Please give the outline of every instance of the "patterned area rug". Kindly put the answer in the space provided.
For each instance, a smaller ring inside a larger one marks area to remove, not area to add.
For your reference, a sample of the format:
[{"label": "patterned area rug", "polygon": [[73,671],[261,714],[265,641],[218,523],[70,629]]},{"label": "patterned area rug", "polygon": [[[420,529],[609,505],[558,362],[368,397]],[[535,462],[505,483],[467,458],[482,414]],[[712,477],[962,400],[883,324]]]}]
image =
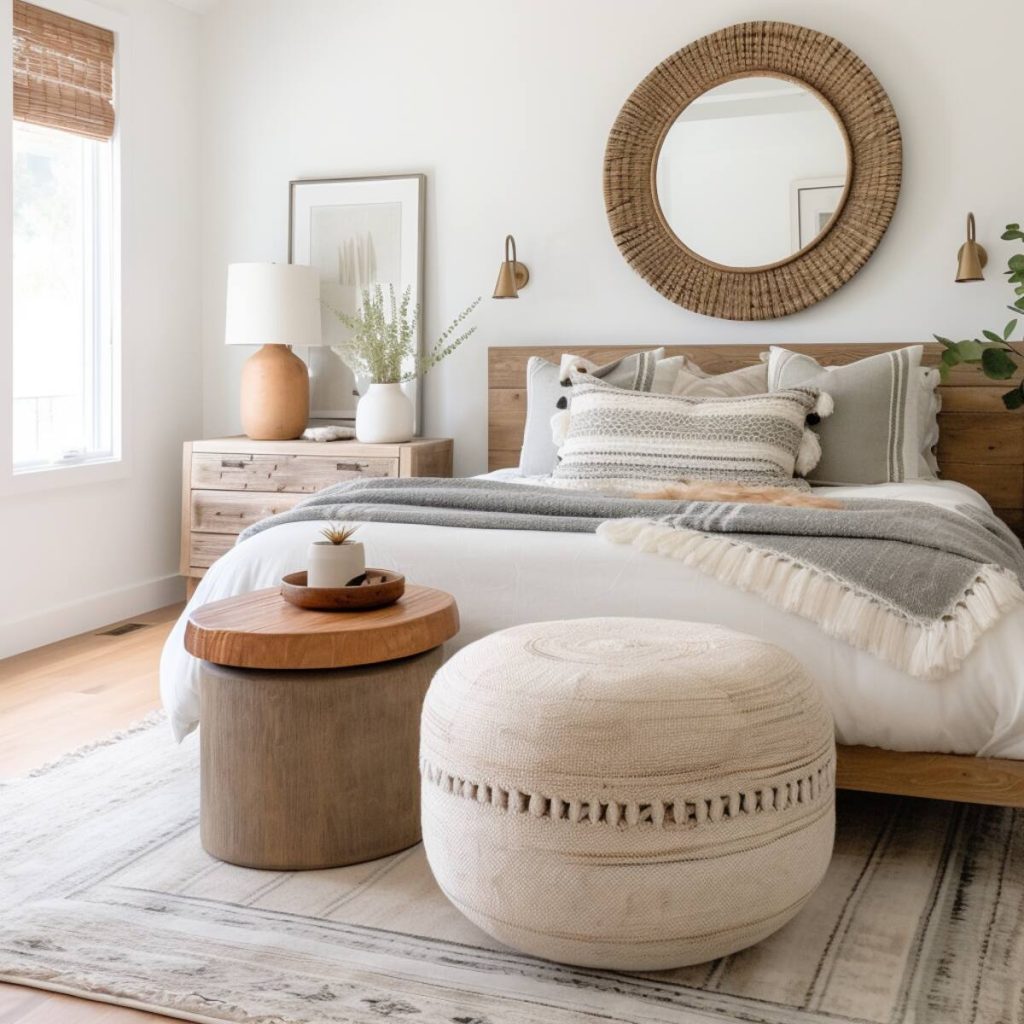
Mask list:
[{"label": "patterned area rug", "polygon": [[433,883],[420,847],[363,866],[309,873],[260,872],[223,865],[202,852],[197,830],[198,780],[195,737],[175,748],[163,723],[153,721],[0,789],[0,978],[154,1010],[190,1020],[276,1023],[408,1021],[412,1024],[690,1024],[736,1020],[764,1024],[843,1024],[847,1022],[969,1024],[1024,1021],[1024,831],[1019,812],[848,794],[841,796],[836,854],[825,883],[799,917],[757,948],[701,966],[644,976],[576,969],[513,954],[486,937],[449,906]]}]

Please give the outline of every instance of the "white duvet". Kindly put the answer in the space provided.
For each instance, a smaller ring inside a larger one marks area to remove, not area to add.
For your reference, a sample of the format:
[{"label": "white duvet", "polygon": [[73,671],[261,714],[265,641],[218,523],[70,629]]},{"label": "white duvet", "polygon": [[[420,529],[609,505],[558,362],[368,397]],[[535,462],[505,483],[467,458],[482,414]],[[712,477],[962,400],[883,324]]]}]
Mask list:
[{"label": "white duvet", "polygon": [[[822,684],[835,717],[838,741],[899,750],[953,752],[1024,759],[1024,660],[1021,656],[1024,607],[1015,609],[984,637],[959,671],[938,682],[914,678],[821,632],[812,622],[768,606],[759,597],[734,590],[678,562],[584,534],[469,529],[370,523],[360,527],[369,565],[399,569],[412,581],[445,589],[457,598],[462,625],[452,649],[503,628],[535,620],[569,619],[600,615],[638,616],[714,622],[763,637],[790,650]],[[199,715],[197,662],[182,647],[188,608],[276,584],[284,574],[303,567],[306,547],[321,528],[315,521],[282,525],[254,536],[219,559],[205,576],[167,642],[161,660],[161,694],[175,733],[180,738],[196,726]],[[946,481],[919,481],[857,488],[828,488],[829,495],[925,501],[951,508],[970,503],[986,508],[984,499],[966,486]],[[507,472],[491,476],[513,479]]]}]

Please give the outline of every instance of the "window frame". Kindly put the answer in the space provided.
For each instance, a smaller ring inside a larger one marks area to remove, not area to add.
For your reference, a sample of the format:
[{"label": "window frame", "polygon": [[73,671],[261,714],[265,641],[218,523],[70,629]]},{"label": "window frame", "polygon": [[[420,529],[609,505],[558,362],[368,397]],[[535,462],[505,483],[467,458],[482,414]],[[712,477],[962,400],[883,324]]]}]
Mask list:
[{"label": "window frame", "polygon": [[[110,319],[111,453],[84,457],[80,460],[15,467],[13,460],[13,324],[9,315],[0,333],[0,494],[14,494],[70,486],[80,486],[124,478],[131,473],[131,438],[128,430],[130,394],[127,362],[122,342],[125,313],[123,298],[124,207],[123,168],[126,137],[130,137],[130,104],[124,98],[131,93],[130,40],[128,17],[89,0],[32,0],[39,6],[102,27],[115,33],[114,74],[114,99],[117,117],[111,143],[110,193],[109,272]],[[0,188],[9,232],[13,214],[12,148],[13,144],[13,95],[11,60],[13,30],[11,4],[1,4],[0,43],[7,55],[0,96],[8,111],[9,126],[0,156]],[[0,249],[0,295],[6,296],[9,311],[13,309],[13,253],[10,241]]]}]

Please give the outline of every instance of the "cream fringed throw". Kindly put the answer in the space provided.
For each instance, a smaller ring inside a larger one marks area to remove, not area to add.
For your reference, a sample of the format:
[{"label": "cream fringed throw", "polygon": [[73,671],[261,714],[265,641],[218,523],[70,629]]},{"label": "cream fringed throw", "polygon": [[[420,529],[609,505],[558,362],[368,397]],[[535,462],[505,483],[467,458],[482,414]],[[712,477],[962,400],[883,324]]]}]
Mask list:
[{"label": "cream fringed throw", "polygon": [[636,544],[646,550],[677,558],[726,583],[760,595],[767,601],[816,622],[826,632],[874,654],[920,678],[940,678],[957,669],[981,636],[1011,607],[1024,601],[1024,550],[1010,529],[993,515],[965,505],[956,511],[908,501],[849,499],[840,510],[697,501],[650,501],[487,480],[377,479],[333,486],[285,513],[257,524],[242,534],[243,538],[285,522],[326,519],[407,523],[467,528],[595,532],[611,542]]},{"label": "cream fringed throw", "polygon": [[916,616],[894,600],[855,585],[828,569],[829,558],[816,565],[806,548],[802,555],[776,549],[763,537],[716,536],[685,527],[670,516],[658,521],[630,519],[604,522],[598,529],[598,535],[614,543],[630,543],[642,550],[672,558],[743,591],[758,594],[770,604],[814,621],[828,634],[875,655],[916,677],[937,680],[956,670],[971,651],[981,634],[993,626],[1007,609],[1024,599],[1017,576],[995,565],[980,565],[938,617]]}]

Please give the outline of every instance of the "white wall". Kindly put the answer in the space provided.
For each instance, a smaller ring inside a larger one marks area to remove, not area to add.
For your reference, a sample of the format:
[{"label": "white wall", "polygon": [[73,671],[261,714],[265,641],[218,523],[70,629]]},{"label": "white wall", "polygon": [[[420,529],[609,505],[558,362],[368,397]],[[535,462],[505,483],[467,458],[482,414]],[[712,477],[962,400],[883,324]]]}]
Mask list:
[{"label": "white wall", "polygon": [[[434,333],[472,297],[492,291],[505,233],[513,232],[533,278],[518,302],[483,302],[476,337],[427,381],[426,429],[455,436],[457,470],[466,474],[486,468],[486,347],[512,344],[910,341],[1005,324],[1002,303],[1008,291],[994,268],[985,284],[954,286],[955,258],[968,208],[977,213],[979,237],[998,261],[1010,250],[997,239],[1005,222],[1024,218],[1017,78],[1024,9],[1019,0],[985,0],[963,18],[951,0],[775,0],[721,0],[711,5],[665,0],[523,0],[511,5],[489,0],[288,0],[226,0],[204,18],[202,67],[204,96],[203,165],[204,426],[210,435],[235,430],[239,367],[246,353],[222,346],[224,267],[230,260],[286,258],[288,179],[418,171],[427,172],[426,325]],[[899,208],[880,248],[862,271],[833,297],[799,314],[773,322],[740,324],[706,318],[675,306],[653,291],[621,258],[608,230],[602,198],[602,160],[607,133],[622,103],[641,78],[667,54],[708,32],[752,17],[792,21],[834,35],[864,58],[889,93],[904,129],[905,177]]]},{"label": "white wall", "polygon": [[[122,15],[124,27],[123,213],[124,222],[122,343],[126,377],[125,472],[115,479],[0,496],[0,559],[4,581],[0,589],[0,657],[180,599],[184,587],[177,573],[180,513],[181,441],[199,436],[201,419],[199,317],[198,16],[161,0],[104,0],[102,6]],[[0,384],[9,384],[11,335],[10,242],[0,252]],[[11,238],[10,134],[0,132],[0,236]],[[2,101],[10,108],[10,4],[5,4],[0,36]]]}]

